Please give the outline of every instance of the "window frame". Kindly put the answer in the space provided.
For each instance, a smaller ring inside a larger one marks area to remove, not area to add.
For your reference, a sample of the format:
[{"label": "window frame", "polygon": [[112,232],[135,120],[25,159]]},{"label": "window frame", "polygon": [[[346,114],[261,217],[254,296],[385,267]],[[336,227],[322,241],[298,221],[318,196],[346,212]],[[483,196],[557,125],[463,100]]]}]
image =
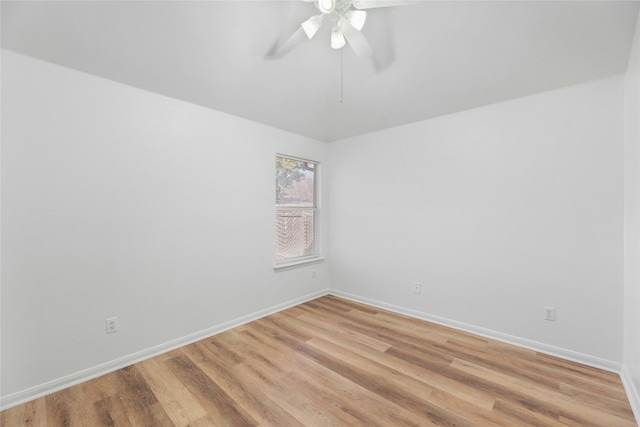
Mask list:
[{"label": "window frame", "polygon": [[[276,153],[275,157],[276,163],[278,158],[283,158],[299,162],[310,163],[314,165],[313,178],[313,202],[311,207],[279,205],[276,198],[275,205],[276,225],[279,211],[309,211],[313,212],[313,220],[312,224],[313,230],[313,253],[297,257],[288,258],[279,260],[277,258],[278,247],[277,232],[277,225],[274,237],[275,250],[274,257],[274,268],[276,271],[301,265],[323,261],[324,257],[321,254],[320,235],[319,231],[320,215],[320,188],[319,181],[321,170],[321,165],[319,161],[307,159],[280,153]],[[277,192],[277,186],[274,190],[274,197]],[[274,178],[274,186],[277,185]]]}]

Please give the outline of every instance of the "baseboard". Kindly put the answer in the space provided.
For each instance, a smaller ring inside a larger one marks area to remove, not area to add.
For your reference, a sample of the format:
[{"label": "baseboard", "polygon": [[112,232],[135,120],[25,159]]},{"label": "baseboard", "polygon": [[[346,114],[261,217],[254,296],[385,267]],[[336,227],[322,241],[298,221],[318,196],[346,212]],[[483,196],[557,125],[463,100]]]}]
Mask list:
[{"label": "baseboard", "polygon": [[604,359],[562,348],[487,329],[457,321],[437,316],[411,309],[340,291],[330,290],[329,294],[354,301],[423,320],[471,333],[491,339],[515,345],[553,356],[612,372],[620,374],[621,368],[621,364]]},{"label": "baseboard", "polygon": [[622,368],[620,374],[623,385],[636,420],[640,423],[640,395],[639,391],[635,386],[633,381],[625,365],[622,365]]},{"label": "baseboard", "polygon": [[237,318],[171,341],[104,363],[34,387],[5,396],[0,396],[0,410],[4,410],[106,374],[217,334],[233,328],[328,294],[442,325],[529,349],[586,365],[620,374],[636,419],[640,419],[640,397],[625,368],[621,364],[588,355],[506,334],[399,306],[331,289],[325,289]]},{"label": "baseboard", "polygon": [[5,396],[0,396],[0,410],[4,410],[89,380],[159,355],[212,336],[230,329],[278,312],[328,294],[329,290],[325,289],[246,315],[162,344],[98,365],[34,387]]}]

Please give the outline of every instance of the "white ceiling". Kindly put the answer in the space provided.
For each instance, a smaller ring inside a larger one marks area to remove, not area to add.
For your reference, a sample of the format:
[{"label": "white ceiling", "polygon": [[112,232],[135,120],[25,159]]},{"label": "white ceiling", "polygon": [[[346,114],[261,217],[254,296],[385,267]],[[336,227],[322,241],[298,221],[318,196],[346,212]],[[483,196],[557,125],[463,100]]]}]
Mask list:
[{"label": "white ceiling", "polygon": [[267,53],[296,30],[300,22],[317,13],[313,4],[298,0],[284,1],[5,1],[1,1],[2,47],[109,79],[260,122],[323,141],[335,140],[624,72],[639,6],[638,1],[418,1],[412,5],[370,10],[363,32],[376,52],[375,60],[357,58],[347,46],[343,52],[343,103],[339,103],[341,83],[340,52],[329,48],[329,26],[323,27],[313,40],[305,40],[282,58],[267,58]]}]

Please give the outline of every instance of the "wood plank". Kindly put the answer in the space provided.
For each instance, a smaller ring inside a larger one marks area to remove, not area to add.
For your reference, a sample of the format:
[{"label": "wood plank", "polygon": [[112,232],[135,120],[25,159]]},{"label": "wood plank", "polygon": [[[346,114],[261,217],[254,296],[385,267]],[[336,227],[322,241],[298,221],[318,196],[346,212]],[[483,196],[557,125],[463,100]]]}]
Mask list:
[{"label": "wood plank", "polygon": [[[289,426],[300,425],[295,419],[272,400],[268,395],[264,393],[248,378],[241,376],[234,368],[238,365],[224,358],[216,357],[215,350],[219,340],[198,343],[185,349],[186,354],[214,381],[224,389],[234,401],[255,419],[259,424]],[[231,334],[225,334],[225,338],[231,338]]]},{"label": "wood plank", "polygon": [[589,406],[580,404],[571,400],[564,394],[557,392],[555,393],[535,387],[528,383],[519,379],[495,372],[481,366],[468,362],[456,359],[452,364],[452,367],[471,374],[479,378],[483,378],[505,387],[512,391],[512,393],[527,396],[540,402],[557,405],[558,409],[558,416],[569,420],[573,420],[584,425],[599,425],[634,426],[635,423],[613,414],[603,412]]},{"label": "wood plank", "polygon": [[[402,374],[395,369],[378,363],[366,357],[361,356],[319,338],[315,338],[309,341],[310,347],[324,352],[314,354],[306,350],[315,359],[323,359],[323,364],[333,370],[339,370],[342,375],[366,387],[373,387],[372,391],[399,405],[411,408],[416,414],[422,414],[424,422],[432,422],[436,424],[447,422],[456,425],[477,425],[490,426],[495,424],[486,417],[486,413],[460,399],[452,399],[450,395],[413,378]],[[464,413],[466,417],[458,417],[458,413]]]},{"label": "wood plank", "polygon": [[187,426],[205,417],[208,413],[197,401],[194,397],[168,367],[164,360],[157,358],[153,358],[136,365],[148,384],[151,390],[176,426]]},{"label": "wood plank", "polygon": [[[458,398],[490,411],[494,403],[494,398],[490,394],[450,379],[440,373],[442,369],[447,369],[452,360],[446,359],[442,364],[429,364],[430,368],[426,370],[412,359],[410,361],[404,360],[408,356],[400,357],[396,354],[387,353],[390,347],[387,343],[371,345],[369,340],[351,339],[353,335],[341,333],[341,329],[335,325],[325,324],[321,326],[315,323],[307,323],[307,316],[299,316],[299,320],[304,327],[312,327],[316,336],[334,344],[339,345],[370,360],[394,369],[403,374],[423,382],[428,385],[438,388],[446,393],[454,395]],[[419,357],[420,361],[428,360],[428,354],[421,353]],[[376,339],[376,343],[382,343]]]},{"label": "wood plank", "polygon": [[126,410],[120,399],[111,396],[95,402],[93,406],[94,406],[97,416],[99,426],[117,426],[128,427],[132,425],[126,413]]},{"label": "wood plank", "polygon": [[203,372],[190,358],[183,354],[174,357],[166,362],[181,380],[186,387],[196,398],[201,405],[206,409],[217,425],[243,425],[248,426],[259,424],[251,416],[241,409],[225,390],[221,388],[218,384]]},{"label": "wood plank", "polygon": [[272,346],[264,342],[262,337],[245,330],[241,334],[249,342],[253,342],[256,349],[269,349],[267,355],[270,359],[286,361],[285,367],[280,368],[282,372],[286,372],[299,378],[303,378],[310,383],[309,388],[318,387],[328,394],[337,393],[339,397],[334,401],[332,405],[340,405],[342,410],[351,414],[361,420],[368,420],[365,425],[383,425],[380,420],[392,420],[394,425],[410,426],[421,424],[415,421],[417,417],[399,406],[392,404],[369,390],[349,381],[335,372],[298,353],[291,353],[285,348]]},{"label": "wood plank", "polygon": [[77,425],[78,420],[74,420],[70,409],[70,405],[73,401],[70,397],[66,389],[62,391],[45,397],[46,409],[46,421],[47,425],[60,426],[68,426]]},{"label": "wood plank", "polygon": [[549,417],[545,414],[543,414],[536,410],[533,410],[525,405],[520,405],[498,398],[495,404],[492,412],[495,417],[500,420],[507,423],[507,425],[520,426],[552,427],[559,426],[566,426],[561,422],[559,414],[557,417]]},{"label": "wood plank", "polygon": [[145,379],[140,372],[139,367],[134,365],[118,370],[112,378],[118,389],[117,397],[121,402],[129,419],[133,425],[161,425],[172,426],[173,424],[171,420],[159,402]]},{"label": "wood plank", "polygon": [[20,426],[43,427],[47,425],[46,403],[44,397],[7,410],[0,412],[0,426]]}]

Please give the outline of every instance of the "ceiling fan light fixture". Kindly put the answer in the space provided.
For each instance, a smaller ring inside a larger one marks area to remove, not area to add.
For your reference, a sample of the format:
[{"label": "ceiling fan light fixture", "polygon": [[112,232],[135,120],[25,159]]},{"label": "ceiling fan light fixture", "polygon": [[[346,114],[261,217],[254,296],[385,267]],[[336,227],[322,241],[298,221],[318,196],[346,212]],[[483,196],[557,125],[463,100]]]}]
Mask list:
[{"label": "ceiling fan light fixture", "polygon": [[316,3],[317,7],[323,14],[327,14],[331,13],[335,10],[336,6],[336,0],[318,0]]},{"label": "ceiling fan light fixture", "polygon": [[366,12],[361,10],[349,10],[345,15],[349,24],[358,30],[362,30],[366,21]]},{"label": "ceiling fan light fixture", "polygon": [[340,29],[337,25],[332,28],[331,37],[331,47],[334,49],[340,49],[345,46],[346,42],[346,41],[343,34],[341,29]]},{"label": "ceiling fan light fixture", "polygon": [[310,18],[306,21],[301,24],[302,28],[309,39],[310,39],[316,34],[320,27],[322,23],[323,19],[323,15],[317,15]]},{"label": "ceiling fan light fixture", "polygon": [[307,3],[312,3],[320,13],[304,21],[294,34],[275,50],[274,55],[291,49],[291,46],[306,36],[309,40],[319,32],[325,17],[329,16],[334,25],[331,30],[330,46],[334,49],[341,49],[348,43],[359,58],[373,57],[373,50],[362,33],[362,29],[367,19],[367,12],[360,9],[370,9],[415,3],[420,0],[301,0]]}]

